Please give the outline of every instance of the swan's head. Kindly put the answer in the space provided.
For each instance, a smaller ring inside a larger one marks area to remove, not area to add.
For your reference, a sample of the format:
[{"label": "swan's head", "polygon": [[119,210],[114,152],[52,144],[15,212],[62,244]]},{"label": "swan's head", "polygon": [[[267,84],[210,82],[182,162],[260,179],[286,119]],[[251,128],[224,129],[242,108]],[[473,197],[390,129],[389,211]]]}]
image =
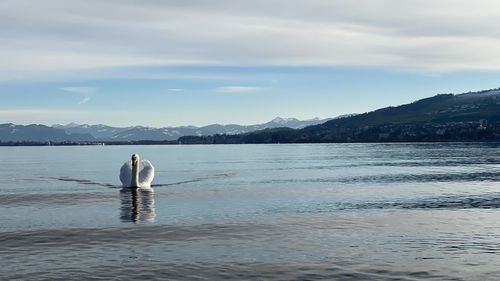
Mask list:
[{"label": "swan's head", "polygon": [[138,166],[139,162],[139,155],[134,153],[131,157],[132,163],[133,168],[134,166]]}]

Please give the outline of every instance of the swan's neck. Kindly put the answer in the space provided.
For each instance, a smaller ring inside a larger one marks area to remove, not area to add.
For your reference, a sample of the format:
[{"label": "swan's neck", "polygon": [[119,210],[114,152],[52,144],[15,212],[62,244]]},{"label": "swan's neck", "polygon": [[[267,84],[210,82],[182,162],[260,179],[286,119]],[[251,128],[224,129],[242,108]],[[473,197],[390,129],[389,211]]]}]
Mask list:
[{"label": "swan's neck", "polygon": [[139,187],[139,162],[137,165],[133,165],[132,170],[132,176],[131,183],[131,187]]}]

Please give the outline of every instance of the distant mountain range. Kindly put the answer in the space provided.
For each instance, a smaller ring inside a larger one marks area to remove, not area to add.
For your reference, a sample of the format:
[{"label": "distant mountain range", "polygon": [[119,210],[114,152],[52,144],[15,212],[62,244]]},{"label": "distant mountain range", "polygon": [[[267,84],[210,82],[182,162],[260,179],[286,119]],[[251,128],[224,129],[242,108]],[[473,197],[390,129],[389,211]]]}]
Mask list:
[{"label": "distant mountain range", "polygon": [[192,144],[257,143],[306,143],[341,142],[411,142],[434,141],[493,141],[500,142],[500,88],[460,94],[441,94],[403,105],[387,107],[362,114],[347,115],[329,119],[316,119],[302,121],[292,118],[276,118],[264,124],[245,126],[232,124],[228,125],[220,125],[216,124],[202,127],[189,126],[156,128],[138,126],[121,128],[102,125],[85,125],[73,124],[48,126],[40,125],[28,125],[0,124],[0,143],[17,142],[72,142],[79,143],[88,141],[94,143],[101,141],[114,144],[136,143],[141,144],[159,143],[172,144],[177,143]]},{"label": "distant mountain range", "polygon": [[96,139],[89,134],[70,134],[61,129],[54,128],[43,125],[17,125],[10,123],[5,124],[0,124],[0,142],[49,142],[47,141],[56,142],[65,142],[88,141],[92,141]]},{"label": "distant mountain range", "polygon": [[141,126],[125,127],[113,127],[101,124],[97,125],[80,124],[72,123],[65,125],[55,125],[51,126],[39,125],[28,125],[0,124],[0,142],[20,142],[24,141],[41,142],[45,142],[49,141],[56,142],[97,141],[106,141],[117,142],[146,140],[157,141],[172,141],[184,136],[200,136],[220,134],[229,134],[227,135],[242,134],[259,130],[283,127],[298,129],[308,126],[324,123],[332,118],[322,119],[316,118],[302,121],[294,118],[285,118],[277,117],[267,123],[247,126],[234,124],[224,125],[215,124],[201,127],[189,126],[154,128]]},{"label": "distant mountain range", "polygon": [[388,107],[362,114],[330,120],[324,123],[299,129],[277,128],[237,135],[221,135],[198,137],[182,137],[178,141],[186,144],[193,143],[305,143],[328,142],[409,142],[432,141],[500,141],[500,88],[489,90],[459,94],[442,94],[416,101],[412,103],[394,107]]}]

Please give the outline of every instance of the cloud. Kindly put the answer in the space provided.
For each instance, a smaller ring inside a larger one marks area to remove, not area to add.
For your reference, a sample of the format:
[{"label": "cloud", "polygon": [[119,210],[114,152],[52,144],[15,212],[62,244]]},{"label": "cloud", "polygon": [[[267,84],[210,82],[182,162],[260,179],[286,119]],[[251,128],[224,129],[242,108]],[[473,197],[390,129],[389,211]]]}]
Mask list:
[{"label": "cloud", "polygon": [[255,92],[261,90],[261,88],[260,87],[242,86],[225,86],[223,87],[219,87],[212,89],[213,92],[224,93],[244,93]]},{"label": "cloud", "polygon": [[79,100],[78,105],[81,105],[87,103],[89,100],[90,102],[91,97],[87,97],[83,98],[80,102]]},{"label": "cloud", "polygon": [[168,89],[168,91],[175,92],[181,92],[185,91],[185,89],[177,88],[172,88]]},{"label": "cloud", "polygon": [[97,92],[97,88],[91,87],[64,87],[60,89],[66,92],[83,95],[85,96],[76,104],[81,105],[82,105],[90,101],[93,94]]},{"label": "cloud", "polygon": [[56,0],[19,0],[0,2],[0,76],[2,80],[50,79],[86,72],[103,71],[112,77],[118,69],[157,66],[337,66],[372,67],[426,71],[480,70],[500,70],[500,2],[496,0],[358,0],[244,0],[188,1],[74,0],[70,1]]},{"label": "cloud", "polygon": [[90,87],[62,87],[61,90],[72,93],[83,94],[92,94],[96,92],[96,88]]}]

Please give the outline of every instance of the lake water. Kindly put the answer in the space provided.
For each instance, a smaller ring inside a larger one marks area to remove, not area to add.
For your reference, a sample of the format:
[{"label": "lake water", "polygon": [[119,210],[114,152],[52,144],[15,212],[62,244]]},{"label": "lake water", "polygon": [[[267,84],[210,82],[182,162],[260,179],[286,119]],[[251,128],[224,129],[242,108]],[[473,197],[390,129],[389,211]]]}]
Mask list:
[{"label": "lake water", "polygon": [[[339,279],[344,280],[500,280],[500,144],[315,144],[279,145],[123,146],[51,147],[1,147],[0,192],[0,279],[124,279],[141,278],[201,280],[242,279],[293,280]],[[119,168],[133,153],[139,153],[143,159],[149,159],[156,168],[154,193],[122,191],[119,186]]]}]

